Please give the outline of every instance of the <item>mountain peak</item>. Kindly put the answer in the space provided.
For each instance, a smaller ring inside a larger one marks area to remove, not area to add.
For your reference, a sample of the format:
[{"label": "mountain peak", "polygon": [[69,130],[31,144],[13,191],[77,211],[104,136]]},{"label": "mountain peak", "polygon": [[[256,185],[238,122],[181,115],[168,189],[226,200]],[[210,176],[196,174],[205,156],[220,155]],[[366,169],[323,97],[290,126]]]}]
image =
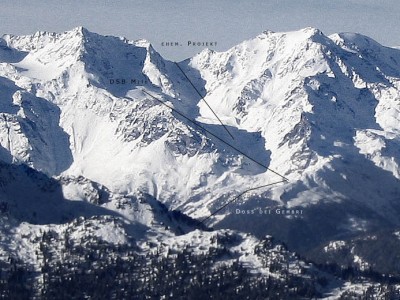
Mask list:
[{"label": "mountain peak", "polygon": [[[400,99],[399,50],[385,48],[358,34],[339,34],[329,38],[313,27],[290,32],[267,31],[224,52],[205,50],[191,59],[175,64],[162,58],[146,40],[135,41],[92,33],[82,26],[63,33],[40,32],[29,36],[9,36],[0,41],[0,160],[28,165],[37,171],[17,167],[15,181],[0,190],[0,199],[16,194],[18,207],[11,208],[25,213],[15,215],[30,222],[42,221],[46,216],[51,224],[83,215],[89,217],[106,214],[153,228],[172,226],[167,209],[176,209],[215,227],[245,230],[260,235],[270,234],[306,252],[339,237],[357,236],[369,228],[383,227],[399,231],[400,161],[399,103]],[[10,169],[0,180],[6,183],[14,172]],[[36,214],[36,202],[43,206],[43,213]],[[130,227],[129,231],[138,241],[143,239]],[[42,198],[42,188],[53,189]],[[36,171],[55,177],[50,181]],[[242,248],[234,240],[229,239],[236,249]],[[0,202],[0,214],[7,208]],[[9,169],[0,165],[0,172]],[[278,175],[291,181],[282,181]],[[31,194],[36,198],[25,198]]]},{"label": "mountain peak", "polygon": [[311,35],[311,36],[315,35],[319,35],[323,34],[322,31],[317,28],[313,27],[306,27],[298,31],[303,32]]},{"label": "mountain peak", "polygon": [[[9,62],[14,61],[22,74],[40,81],[48,81],[63,77],[62,82],[66,84],[73,78],[90,78],[102,86],[109,86],[110,80],[121,79],[143,82],[147,80],[142,73],[143,66],[148,56],[155,62],[163,63],[161,56],[156,52],[148,41],[142,40],[132,41],[122,37],[106,36],[91,32],[82,25],[61,33],[39,31],[32,35],[20,36],[6,35],[1,41],[0,47],[13,49],[22,54],[13,56],[23,58],[22,61],[8,59]],[[0,59],[7,56],[2,55]]]},{"label": "mountain peak", "polygon": [[90,31],[86,28],[82,26],[79,26],[74,28],[70,31],[75,32],[83,36],[86,34],[90,33]]},{"label": "mountain peak", "polygon": [[367,36],[358,33],[344,32],[342,33],[336,33],[331,35],[330,38],[337,44],[343,47],[344,47],[358,51],[364,49],[369,49],[369,51],[380,51],[380,50],[383,46],[373,39]]}]

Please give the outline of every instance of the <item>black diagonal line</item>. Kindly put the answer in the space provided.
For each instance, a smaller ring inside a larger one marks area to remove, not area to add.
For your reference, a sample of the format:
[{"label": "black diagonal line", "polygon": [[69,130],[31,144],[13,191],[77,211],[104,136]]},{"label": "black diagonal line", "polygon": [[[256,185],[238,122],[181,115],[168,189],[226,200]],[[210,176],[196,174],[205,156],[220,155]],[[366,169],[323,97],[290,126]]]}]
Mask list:
[{"label": "black diagonal line", "polygon": [[204,98],[192,82],[188,77],[184,71],[182,69],[177,62],[174,62],[179,69],[191,85],[195,90],[197,93],[206,104],[210,110],[211,110],[214,115],[218,120],[220,123],[231,137],[233,140],[234,138],[233,136],[228,129],[222,122],[218,116],[212,108]]},{"label": "black diagonal line", "polygon": [[204,222],[216,214],[220,211],[224,209],[224,208],[244,195],[244,194],[249,192],[255,190],[267,187],[280,183],[286,182],[286,180],[282,180],[282,181],[272,183],[264,185],[249,189],[243,192],[232,199],[212,213],[207,217],[200,222],[204,224]]},{"label": "black diagonal line", "polygon": [[286,177],[271,169],[262,163],[253,158],[249,156],[245,153],[228,142],[208,130],[197,122],[184,115],[184,114],[177,110],[173,107],[167,104],[161,100],[142,89],[142,92],[148,95],[149,96],[162,104],[175,112],[187,120],[205,131],[220,141],[236,151],[249,159],[259,165],[266,169],[284,179],[284,181],[289,181]]}]

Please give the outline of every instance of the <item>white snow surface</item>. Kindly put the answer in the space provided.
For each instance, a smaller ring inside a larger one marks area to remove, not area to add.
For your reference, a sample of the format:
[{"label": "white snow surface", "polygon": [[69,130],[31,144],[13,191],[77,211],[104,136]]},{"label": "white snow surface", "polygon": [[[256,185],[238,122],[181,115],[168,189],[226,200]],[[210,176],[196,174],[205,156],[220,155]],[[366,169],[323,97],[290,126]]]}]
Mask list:
[{"label": "white snow surface", "polygon": [[[121,38],[98,35],[81,27],[62,33],[39,32],[30,36],[3,36],[0,46],[0,160],[26,164],[50,176],[82,176],[105,186],[115,193],[126,194],[138,191],[148,193],[174,209],[179,209],[195,218],[204,218],[231,197],[251,188],[281,180],[279,176],[263,168],[150,97],[145,92],[153,95],[197,122],[205,128],[271,169],[287,177],[290,181],[257,191],[279,204],[295,207],[318,203],[322,200],[338,201],[350,199],[390,215],[391,201],[400,197],[400,129],[400,50],[382,46],[364,35],[346,33],[327,36],[313,28],[281,33],[267,31],[224,52],[216,52],[206,49],[191,59],[178,63],[235,138],[231,139],[214,115],[173,62],[165,60],[145,40],[131,41]],[[72,187],[62,189],[67,198],[82,199]],[[125,79],[125,84],[110,83],[117,79]]]}]

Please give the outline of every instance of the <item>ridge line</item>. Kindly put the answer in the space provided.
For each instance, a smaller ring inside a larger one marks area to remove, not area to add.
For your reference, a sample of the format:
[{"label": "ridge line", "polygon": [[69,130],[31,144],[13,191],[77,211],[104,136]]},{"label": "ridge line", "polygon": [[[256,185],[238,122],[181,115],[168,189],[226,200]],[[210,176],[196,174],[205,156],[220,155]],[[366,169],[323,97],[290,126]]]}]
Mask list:
[{"label": "ridge line", "polygon": [[228,129],[222,122],[219,117],[208,103],[201,94],[186,74],[182,69],[177,62],[174,62],[181,72],[185,77],[197,93],[206,104],[220,123],[231,137],[234,141],[234,137]]},{"label": "ridge line", "polygon": [[210,131],[204,127],[194,120],[191,119],[173,107],[167,104],[163,101],[154,96],[143,89],[142,88],[142,92],[164,105],[186,119],[214,137],[223,143],[230,147],[236,151],[249,159],[255,163],[259,165],[282,178],[286,183],[290,180],[288,178],[271,169],[262,163],[255,159],[251,157],[242,151],[223,139]]}]

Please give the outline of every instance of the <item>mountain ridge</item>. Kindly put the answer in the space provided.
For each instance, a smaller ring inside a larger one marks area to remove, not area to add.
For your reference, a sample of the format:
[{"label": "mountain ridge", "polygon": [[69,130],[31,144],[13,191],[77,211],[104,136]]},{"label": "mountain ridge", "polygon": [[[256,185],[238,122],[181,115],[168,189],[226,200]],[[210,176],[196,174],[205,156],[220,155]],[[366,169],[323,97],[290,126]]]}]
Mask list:
[{"label": "mountain ridge", "polygon": [[[307,252],[340,238],[347,240],[382,228],[394,232],[400,225],[397,217],[400,210],[400,134],[398,126],[400,122],[400,50],[385,47],[362,35],[349,33],[326,36],[319,30],[311,28],[285,33],[267,31],[224,52],[204,50],[192,58],[179,62],[179,69],[174,62],[163,59],[148,42],[99,35],[79,27],[63,34],[43,33],[21,37],[6,35],[0,41],[0,158],[8,163],[23,164],[67,184],[70,178],[84,178],[105,187],[112,193],[123,197],[143,193],[155,198],[170,210],[178,210],[194,219],[202,220],[225,205],[236,196],[247,190],[275,182],[280,177],[256,164],[207,132],[223,138],[250,157],[288,178],[288,182],[245,194],[209,219],[207,224],[216,228],[244,230],[261,238],[270,233],[297,251]],[[302,216],[265,215],[259,216],[234,214],[236,210],[268,209],[274,207],[305,211]],[[84,194],[84,180],[71,189],[65,188],[63,192],[75,196]],[[202,129],[160,103],[149,95],[169,105],[206,129]],[[210,105],[233,136],[233,141],[204,101]],[[199,91],[198,95],[186,76]]]}]

